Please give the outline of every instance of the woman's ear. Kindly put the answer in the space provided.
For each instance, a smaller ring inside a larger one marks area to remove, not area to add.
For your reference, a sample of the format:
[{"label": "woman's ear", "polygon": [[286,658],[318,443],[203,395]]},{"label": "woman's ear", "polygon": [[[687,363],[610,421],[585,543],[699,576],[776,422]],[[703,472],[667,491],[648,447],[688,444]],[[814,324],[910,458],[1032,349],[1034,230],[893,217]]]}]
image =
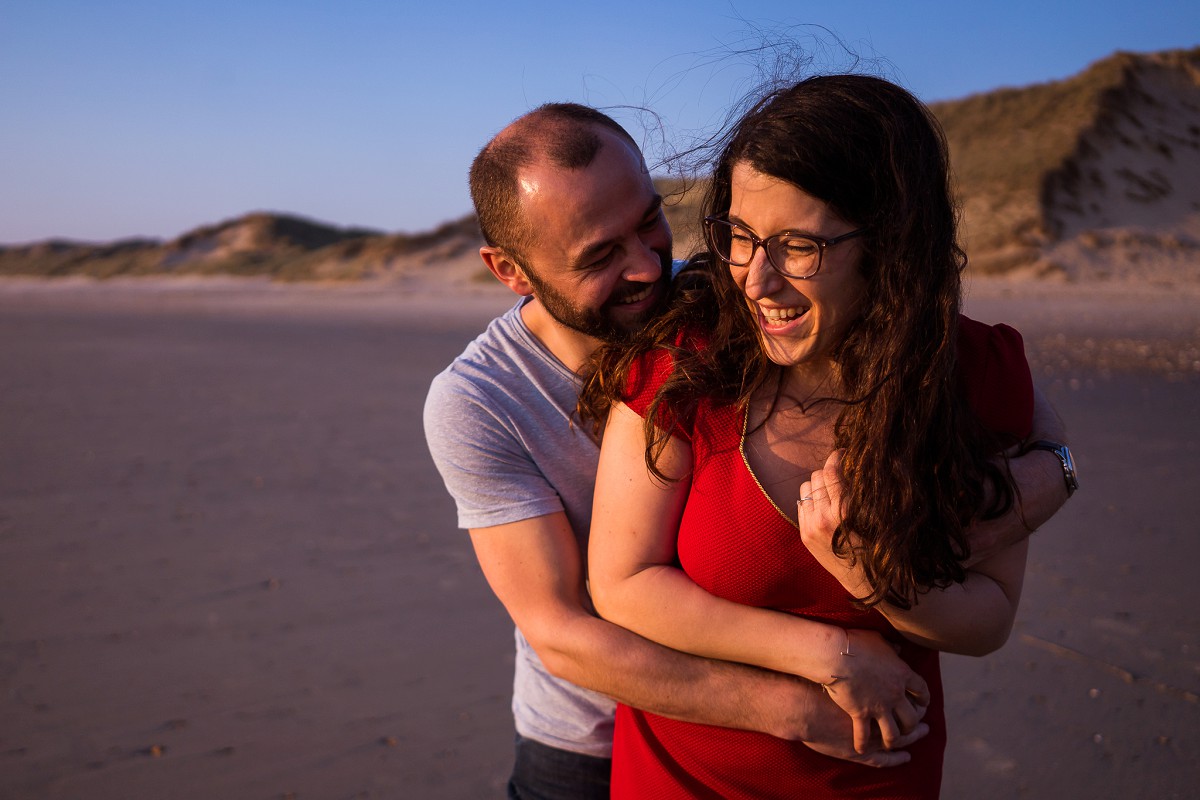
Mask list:
[{"label": "woman's ear", "polygon": [[515,293],[522,296],[530,296],[533,292],[533,288],[521,266],[507,253],[501,248],[489,245],[480,248],[479,253],[486,267],[498,280],[509,288]]}]

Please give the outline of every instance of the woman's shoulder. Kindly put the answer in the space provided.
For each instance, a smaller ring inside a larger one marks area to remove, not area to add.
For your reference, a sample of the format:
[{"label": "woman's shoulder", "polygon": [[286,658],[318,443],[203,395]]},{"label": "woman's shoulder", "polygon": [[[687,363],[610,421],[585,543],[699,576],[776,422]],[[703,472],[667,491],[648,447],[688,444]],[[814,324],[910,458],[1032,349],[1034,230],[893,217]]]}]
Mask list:
[{"label": "woman's shoulder", "polygon": [[670,344],[661,344],[646,351],[636,358],[630,368],[624,389],[624,402],[637,413],[644,416],[647,409],[674,371],[677,360],[690,354],[703,351],[708,345],[708,337],[700,330],[691,326],[680,329],[674,336]]},{"label": "woman's shoulder", "polygon": [[1003,324],[991,325],[960,315],[958,334],[958,376],[970,406],[986,428],[1021,439],[1028,435],[1031,427],[1033,408],[1033,384],[1021,334],[1010,326]]},{"label": "woman's shoulder", "polygon": [[965,347],[969,351],[979,352],[987,350],[1002,354],[1009,358],[1015,357],[1024,360],[1024,349],[1022,336],[1016,329],[1006,324],[987,324],[960,314],[958,336],[960,350]]}]

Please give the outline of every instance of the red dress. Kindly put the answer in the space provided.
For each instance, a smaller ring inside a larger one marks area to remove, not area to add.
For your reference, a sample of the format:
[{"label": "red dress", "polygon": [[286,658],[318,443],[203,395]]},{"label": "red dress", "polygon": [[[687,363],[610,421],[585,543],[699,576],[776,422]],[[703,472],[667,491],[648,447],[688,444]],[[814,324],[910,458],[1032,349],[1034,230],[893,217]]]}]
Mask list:
[{"label": "red dress", "polygon": [[[682,569],[697,584],[714,595],[748,605],[776,609],[845,627],[875,630],[901,647],[901,657],[928,682],[933,699],[924,719],[931,733],[909,749],[913,760],[902,766],[879,770],[820,755],[801,744],[758,733],[676,721],[622,705],[617,708],[612,785],[613,798],[873,798],[938,798],[946,736],[938,653],[906,641],[878,612],[855,609],[847,592],[807,551],[794,524],[772,503],[751,472],[741,450],[746,415],[731,407],[719,408],[705,404],[688,427],[694,455],[694,474],[678,537],[678,556]],[[1032,414],[1032,384],[1019,333],[1006,326],[991,327],[962,317],[959,342],[959,377],[975,412],[989,428],[1023,438],[1029,434]],[[668,356],[655,352],[644,359],[629,385],[638,389],[627,404],[643,416],[667,368]]]}]

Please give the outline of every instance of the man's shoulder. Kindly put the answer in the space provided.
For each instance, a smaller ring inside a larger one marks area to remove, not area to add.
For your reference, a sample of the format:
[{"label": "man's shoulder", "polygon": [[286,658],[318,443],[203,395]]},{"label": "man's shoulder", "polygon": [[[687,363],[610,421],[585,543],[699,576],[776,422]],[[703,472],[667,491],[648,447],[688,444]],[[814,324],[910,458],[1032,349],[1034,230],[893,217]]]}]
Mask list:
[{"label": "man's shoulder", "polygon": [[518,361],[523,344],[515,333],[511,318],[514,311],[510,310],[492,321],[450,364],[434,377],[431,382],[426,402],[426,415],[437,412],[468,398],[478,399],[487,395],[493,387],[506,382],[505,376],[517,374],[519,370]]},{"label": "man's shoulder", "polygon": [[427,432],[434,427],[469,427],[483,422],[504,427],[519,427],[521,419],[549,410],[567,402],[573,407],[569,377],[557,374],[562,368],[549,362],[549,358],[521,322],[519,305],[497,318],[447,367],[432,380],[426,399],[424,413]]}]

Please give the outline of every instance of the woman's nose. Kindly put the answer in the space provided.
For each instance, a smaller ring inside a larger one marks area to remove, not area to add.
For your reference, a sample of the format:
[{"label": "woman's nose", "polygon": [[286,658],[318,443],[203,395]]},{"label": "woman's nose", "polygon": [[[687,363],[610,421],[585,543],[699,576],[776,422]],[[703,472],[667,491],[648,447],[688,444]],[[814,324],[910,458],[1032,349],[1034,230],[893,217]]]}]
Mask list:
[{"label": "woman's nose", "polygon": [[779,290],[783,278],[775,270],[769,262],[765,248],[759,245],[755,250],[750,262],[745,267],[748,271],[745,286],[745,294],[752,299],[761,299]]}]

